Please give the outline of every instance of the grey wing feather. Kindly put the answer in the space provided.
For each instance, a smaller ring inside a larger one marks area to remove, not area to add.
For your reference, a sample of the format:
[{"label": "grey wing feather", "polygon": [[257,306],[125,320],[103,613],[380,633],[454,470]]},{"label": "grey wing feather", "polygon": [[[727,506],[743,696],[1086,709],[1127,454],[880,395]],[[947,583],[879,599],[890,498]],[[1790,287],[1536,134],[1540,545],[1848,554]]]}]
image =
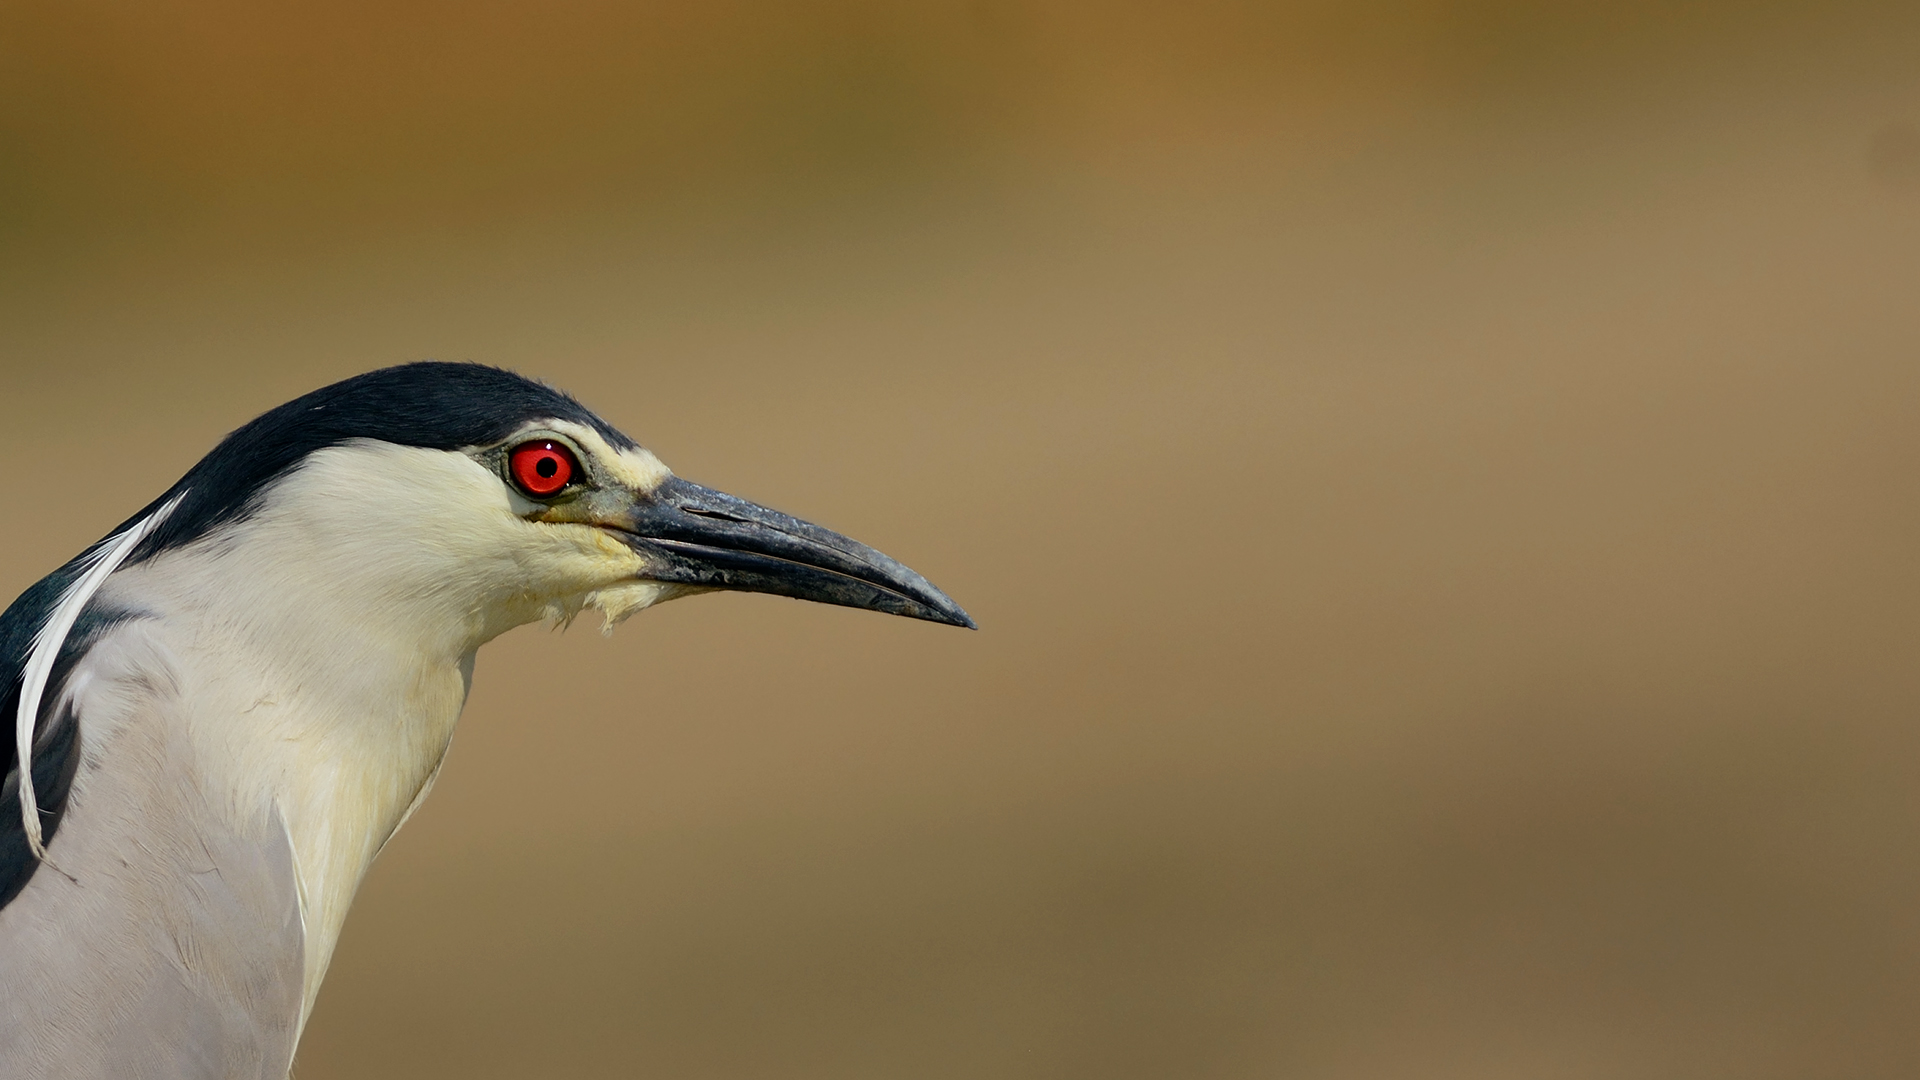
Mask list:
[{"label": "grey wing feather", "polygon": [[37,872],[0,912],[0,1078],[171,1080],[286,1077],[290,1064],[301,1005],[303,939],[292,853],[278,815],[269,807],[240,823],[211,804],[188,748],[169,659],[136,618],[106,631],[77,663],[68,685],[84,688],[64,702],[79,730],[79,756],[61,826],[48,851],[55,873]]}]

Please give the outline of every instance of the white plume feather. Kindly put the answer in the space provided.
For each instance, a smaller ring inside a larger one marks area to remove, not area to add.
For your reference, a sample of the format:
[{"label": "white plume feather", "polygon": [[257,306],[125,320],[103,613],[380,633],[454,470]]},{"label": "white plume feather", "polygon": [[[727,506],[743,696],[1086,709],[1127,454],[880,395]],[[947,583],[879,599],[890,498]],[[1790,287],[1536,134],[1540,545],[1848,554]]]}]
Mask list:
[{"label": "white plume feather", "polygon": [[63,644],[88,602],[138,545],[171,514],[185,496],[183,491],[144,519],[95,548],[80,562],[81,573],[63,594],[34,639],[24,669],[15,731],[19,781],[18,793],[24,832],[35,858],[47,860],[31,768],[34,730],[46,685]]}]

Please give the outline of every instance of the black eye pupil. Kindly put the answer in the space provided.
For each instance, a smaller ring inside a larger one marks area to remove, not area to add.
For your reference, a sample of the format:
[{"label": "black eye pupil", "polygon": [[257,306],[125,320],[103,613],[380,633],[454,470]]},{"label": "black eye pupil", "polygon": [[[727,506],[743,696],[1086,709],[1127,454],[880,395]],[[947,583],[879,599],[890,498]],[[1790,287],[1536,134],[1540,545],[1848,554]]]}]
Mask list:
[{"label": "black eye pupil", "polygon": [[538,475],[544,478],[551,478],[557,474],[559,467],[557,460],[552,457],[546,457],[537,462],[535,470]]}]

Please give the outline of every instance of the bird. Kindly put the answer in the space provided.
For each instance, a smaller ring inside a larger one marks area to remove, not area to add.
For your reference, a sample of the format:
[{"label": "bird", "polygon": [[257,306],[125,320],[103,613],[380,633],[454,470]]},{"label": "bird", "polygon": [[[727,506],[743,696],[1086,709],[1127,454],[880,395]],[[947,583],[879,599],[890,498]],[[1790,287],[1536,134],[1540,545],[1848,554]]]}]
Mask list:
[{"label": "bird", "polygon": [[766,593],[973,628],[967,612],[923,577],[878,551],[822,527],[677,477],[650,451],[559,389],[492,365],[427,361],[374,370],[310,392],[239,426],[153,502],[23,593],[0,616],[0,716],[13,723],[0,794],[0,1078],[179,1080],[286,1078],[356,890],[376,857],[433,788],[470,687],[478,648],[513,627],[598,611],[610,625],[665,600],[722,589]]}]

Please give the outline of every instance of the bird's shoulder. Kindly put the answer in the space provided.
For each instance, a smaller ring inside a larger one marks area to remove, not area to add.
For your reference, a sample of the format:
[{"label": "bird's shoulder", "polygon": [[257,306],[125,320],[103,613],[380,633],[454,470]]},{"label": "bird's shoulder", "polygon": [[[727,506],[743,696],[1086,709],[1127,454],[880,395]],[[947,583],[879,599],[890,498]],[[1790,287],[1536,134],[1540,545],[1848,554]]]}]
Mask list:
[{"label": "bird's shoulder", "polygon": [[35,862],[20,832],[17,787],[10,777],[1,811],[0,868],[11,894],[0,914],[0,1077],[203,1076],[284,1076],[299,1029],[305,973],[304,932],[296,867],[289,834],[275,806],[236,820],[193,774],[177,668],[163,614],[104,610],[85,613],[62,652],[47,696],[59,704],[34,755],[35,772],[61,778],[41,785],[41,807],[59,807],[59,833],[49,830],[48,862]]},{"label": "bird's shoulder", "polygon": [[[27,664],[37,635],[80,572],[78,559],[27,588],[0,616],[0,758],[0,868],[0,909],[13,900],[40,866],[27,842],[20,805],[20,765],[15,734]],[[95,646],[131,613],[97,600],[83,610],[56,655],[35,721],[32,757],[32,776],[45,842],[51,843],[62,819],[80,757],[81,725],[79,714],[65,692]]]}]

